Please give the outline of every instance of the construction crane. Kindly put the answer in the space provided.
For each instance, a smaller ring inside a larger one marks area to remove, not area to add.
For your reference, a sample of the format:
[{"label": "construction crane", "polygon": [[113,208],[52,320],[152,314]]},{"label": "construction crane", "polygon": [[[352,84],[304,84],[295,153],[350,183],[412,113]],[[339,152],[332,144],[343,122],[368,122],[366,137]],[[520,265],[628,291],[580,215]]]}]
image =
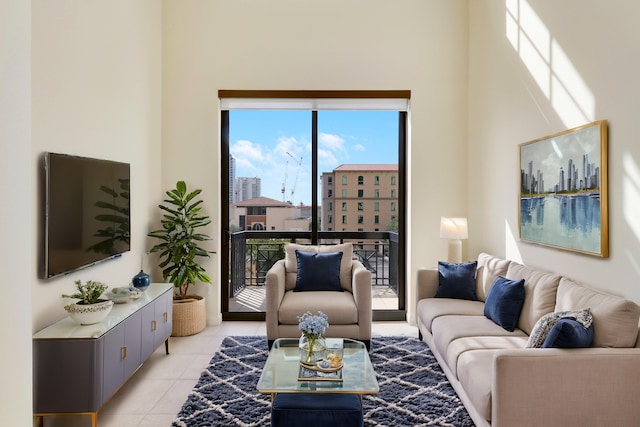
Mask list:
[{"label": "construction crane", "polygon": [[[296,172],[295,178],[290,193],[290,200],[293,204],[293,199],[297,182],[302,162],[302,156],[298,159],[291,154],[291,153],[287,151],[286,154],[290,157],[296,162],[298,166]],[[285,171],[285,181],[286,179],[286,169]],[[284,184],[283,186],[283,194],[284,192]],[[284,198],[284,193],[283,196]]]},{"label": "construction crane", "polygon": [[285,166],[285,173],[281,188],[282,198],[283,204],[285,201],[285,194],[286,188],[285,190],[287,178],[288,177],[287,173],[288,167],[288,161],[287,159]]}]

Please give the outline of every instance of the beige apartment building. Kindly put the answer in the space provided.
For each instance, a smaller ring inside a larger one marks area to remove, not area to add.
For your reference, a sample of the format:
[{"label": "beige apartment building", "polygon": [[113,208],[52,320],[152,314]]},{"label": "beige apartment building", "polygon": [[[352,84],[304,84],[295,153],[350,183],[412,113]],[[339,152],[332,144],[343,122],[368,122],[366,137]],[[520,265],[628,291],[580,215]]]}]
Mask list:
[{"label": "beige apartment building", "polygon": [[331,172],[324,172],[321,177],[322,187],[322,217],[321,226],[323,231],[386,231],[391,223],[396,219],[398,206],[398,164],[345,164],[336,168]]},{"label": "beige apartment building", "polygon": [[310,226],[311,218],[311,208],[303,205],[295,206],[287,202],[281,202],[277,200],[265,197],[258,197],[231,204],[230,207],[230,225],[238,230],[269,231],[308,231]]}]

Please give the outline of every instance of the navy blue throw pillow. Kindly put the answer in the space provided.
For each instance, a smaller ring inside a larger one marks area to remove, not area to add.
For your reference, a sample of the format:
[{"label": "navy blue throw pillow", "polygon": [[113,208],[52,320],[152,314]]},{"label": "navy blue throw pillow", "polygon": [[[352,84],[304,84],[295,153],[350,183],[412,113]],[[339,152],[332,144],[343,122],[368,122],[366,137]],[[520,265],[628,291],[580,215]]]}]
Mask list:
[{"label": "navy blue throw pillow", "polygon": [[462,263],[452,263],[439,261],[438,265],[439,281],[439,286],[435,296],[437,298],[448,298],[472,300],[477,300],[476,291],[476,275],[477,261]]},{"label": "navy blue throw pillow", "polygon": [[541,348],[586,348],[591,346],[594,332],[593,323],[587,328],[581,323],[571,318],[560,318],[554,325],[549,332]]},{"label": "navy blue throw pillow", "polygon": [[524,288],[524,279],[516,280],[510,280],[500,276],[495,281],[488,293],[484,308],[484,315],[506,330],[511,332],[515,330],[523,306],[525,293]]},{"label": "navy blue throw pillow", "polygon": [[343,252],[313,253],[296,250],[297,268],[296,284],[293,292],[306,291],[343,291],[340,281],[340,269]]}]

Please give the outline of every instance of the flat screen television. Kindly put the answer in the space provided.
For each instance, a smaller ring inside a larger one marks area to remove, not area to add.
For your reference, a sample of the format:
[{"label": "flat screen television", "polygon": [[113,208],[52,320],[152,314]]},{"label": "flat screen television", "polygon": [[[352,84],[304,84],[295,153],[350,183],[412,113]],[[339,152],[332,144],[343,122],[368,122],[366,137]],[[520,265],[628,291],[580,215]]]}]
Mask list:
[{"label": "flat screen television", "polygon": [[44,158],[45,179],[44,188],[44,263],[43,276],[47,279],[72,272],[118,256],[130,250],[130,165],[126,163],[55,153],[45,153]]}]

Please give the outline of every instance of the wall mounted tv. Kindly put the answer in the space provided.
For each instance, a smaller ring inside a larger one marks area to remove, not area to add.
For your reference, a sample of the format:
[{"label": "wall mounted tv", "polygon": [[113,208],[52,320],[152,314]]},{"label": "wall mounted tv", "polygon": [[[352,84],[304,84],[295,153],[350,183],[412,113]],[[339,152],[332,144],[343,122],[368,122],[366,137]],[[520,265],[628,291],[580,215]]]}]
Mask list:
[{"label": "wall mounted tv", "polygon": [[118,256],[130,250],[130,165],[126,163],[53,153],[45,153],[44,158],[45,186],[44,197],[44,278],[50,278],[68,273]]}]

